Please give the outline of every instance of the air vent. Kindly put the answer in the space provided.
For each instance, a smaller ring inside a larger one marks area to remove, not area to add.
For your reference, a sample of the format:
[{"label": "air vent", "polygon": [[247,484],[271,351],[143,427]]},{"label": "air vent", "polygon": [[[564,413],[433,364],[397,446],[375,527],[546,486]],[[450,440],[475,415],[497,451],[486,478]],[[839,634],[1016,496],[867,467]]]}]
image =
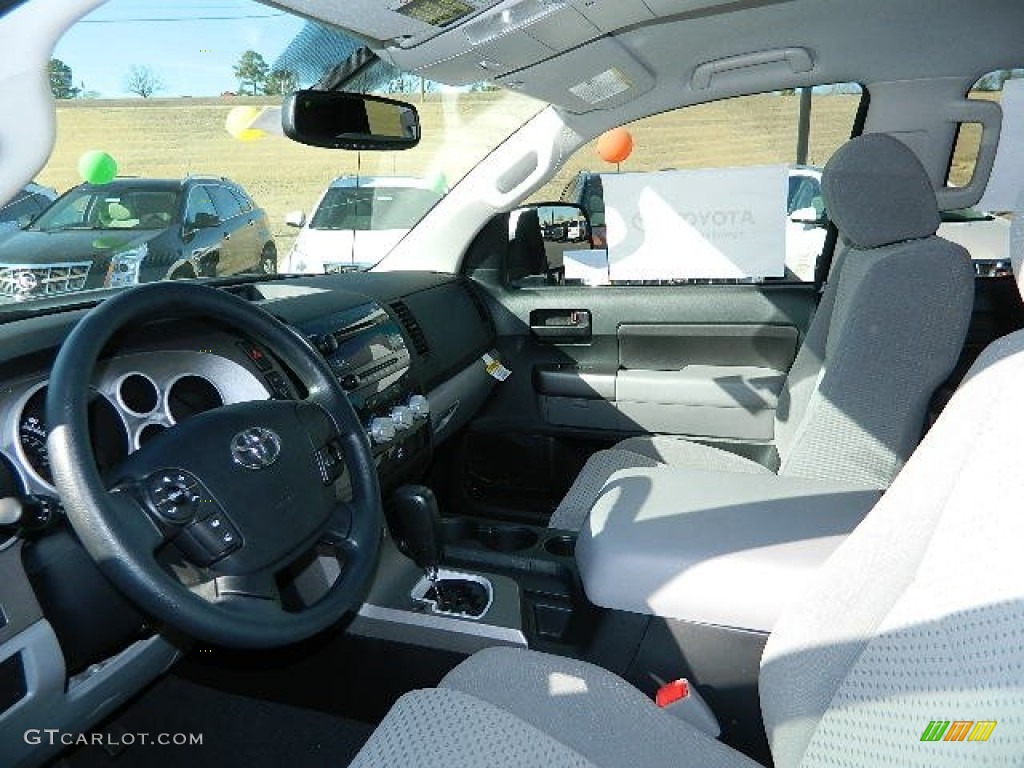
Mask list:
[{"label": "air vent", "polygon": [[494,328],[493,318],[488,310],[484,301],[476,287],[467,281],[465,285],[466,290],[480,318],[492,332]]},{"label": "air vent", "polygon": [[422,358],[428,357],[430,353],[430,348],[425,334],[412,312],[404,302],[397,301],[391,304],[392,309],[398,317],[405,329],[418,355]]}]

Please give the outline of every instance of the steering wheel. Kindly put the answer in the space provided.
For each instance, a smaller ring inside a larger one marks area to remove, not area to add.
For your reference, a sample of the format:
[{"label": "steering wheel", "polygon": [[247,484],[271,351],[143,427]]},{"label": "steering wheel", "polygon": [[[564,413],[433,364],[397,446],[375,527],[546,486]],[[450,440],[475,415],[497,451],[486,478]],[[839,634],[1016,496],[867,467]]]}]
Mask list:
[{"label": "steering wheel", "polygon": [[[383,526],[381,499],[372,451],[361,423],[329,367],[305,339],[250,302],[209,286],[175,282],[139,286],[100,303],[77,324],[58,353],[49,383],[46,410],[49,433],[47,443],[54,480],[73,529],[102,572],[144,612],[198,639],[226,646],[254,648],[279,646],[304,639],[334,624],[361,603],[376,567]],[[193,416],[149,440],[104,481],[98,470],[90,440],[87,410],[91,381],[99,356],[117,332],[142,322],[197,316],[238,329],[273,353],[293,372],[309,394],[302,400],[267,400],[228,405]],[[277,577],[289,568],[300,568],[318,547],[327,547],[340,561],[340,574],[318,599],[296,606],[284,596]],[[339,502],[332,485],[347,464],[352,490],[350,503]],[[184,553],[174,575],[160,553]]]}]

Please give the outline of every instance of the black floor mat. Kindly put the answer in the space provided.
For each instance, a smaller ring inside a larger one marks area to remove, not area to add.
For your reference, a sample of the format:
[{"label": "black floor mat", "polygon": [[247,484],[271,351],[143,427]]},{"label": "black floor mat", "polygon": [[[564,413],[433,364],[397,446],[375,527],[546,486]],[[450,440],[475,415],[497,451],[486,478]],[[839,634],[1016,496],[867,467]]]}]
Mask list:
[{"label": "black floor mat", "polygon": [[[290,768],[342,767],[349,763],[373,730],[372,725],[319,712],[221,692],[170,676],[162,680],[98,731],[110,740],[123,741],[133,735],[136,743],[113,756],[102,746],[82,746],[56,763],[55,768],[179,768],[233,768],[237,766],[286,766]],[[158,734],[201,734],[202,745],[141,745],[139,735],[144,733],[154,741]]]}]

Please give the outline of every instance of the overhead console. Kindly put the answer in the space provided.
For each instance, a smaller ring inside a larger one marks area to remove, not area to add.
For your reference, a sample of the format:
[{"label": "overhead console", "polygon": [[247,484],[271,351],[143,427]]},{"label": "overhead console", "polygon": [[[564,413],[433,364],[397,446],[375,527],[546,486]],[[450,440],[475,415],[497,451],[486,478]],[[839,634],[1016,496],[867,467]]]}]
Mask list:
[{"label": "overhead console", "polygon": [[[614,107],[639,96],[650,87],[645,67],[614,39],[615,32],[643,23],[691,13],[714,13],[719,6],[737,6],[735,0],[538,0],[363,0],[356,2],[338,3],[318,9],[329,22],[365,38],[379,55],[401,69],[448,85],[466,85],[483,80],[491,80],[577,112]],[[568,67],[573,79],[568,89],[552,89],[549,80],[539,72],[534,76],[520,76],[527,70],[557,58],[560,75]],[[591,51],[584,59],[602,62],[597,70],[572,52],[599,39],[605,49],[598,55]],[[297,0],[284,0],[280,4],[301,12],[304,3]]]}]

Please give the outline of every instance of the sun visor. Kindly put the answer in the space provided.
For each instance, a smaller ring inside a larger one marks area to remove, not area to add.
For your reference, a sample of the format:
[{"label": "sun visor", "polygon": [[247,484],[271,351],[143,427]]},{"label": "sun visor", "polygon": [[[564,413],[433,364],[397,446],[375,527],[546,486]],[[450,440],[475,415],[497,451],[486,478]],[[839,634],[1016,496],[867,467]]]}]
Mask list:
[{"label": "sun visor", "polygon": [[602,38],[581,49],[574,50],[527,69],[496,79],[500,85],[555,104],[574,114],[581,114],[597,110],[618,108],[654,88],[654,77],[626,48],[612,38]]}]

